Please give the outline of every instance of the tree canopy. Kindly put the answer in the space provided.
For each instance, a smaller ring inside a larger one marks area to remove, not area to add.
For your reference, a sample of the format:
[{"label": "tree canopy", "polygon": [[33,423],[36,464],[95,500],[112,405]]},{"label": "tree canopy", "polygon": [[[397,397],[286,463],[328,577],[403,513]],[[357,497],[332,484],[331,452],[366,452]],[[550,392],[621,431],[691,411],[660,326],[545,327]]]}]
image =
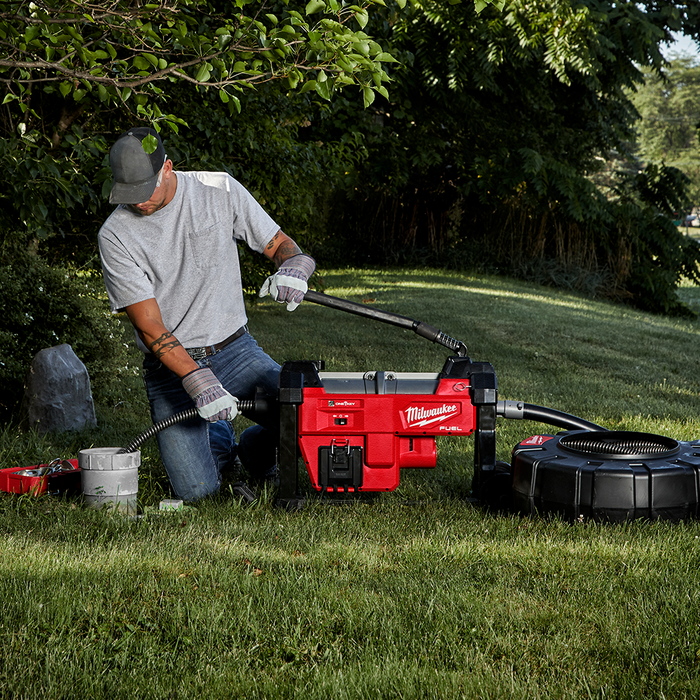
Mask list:
[{"label": "tree canopy", "polygon": [[694,206],[700,204],[700,65],[692,58],[676,58],[660,73],[646,72],[644,83],[638,87],[632,99],[641,117],[637,127],[636,151],[643,162],[662,162],[681,170],[690,178],[689,197]]},{"label": "tree canopy", "polygon": [[330,223],[346,259],[353,249],[376,262],[399,259],[404,250],[425,251],[435,260],[466,261],[464,250],[479,248],[479,262],[511,272],[549,258],[567,270],[583,269],[607,276],[615,293],[659,310],[674,309],[673,289],[681,275],[697,276],[697,251],[673,235],[664,218],[671,203],[682,200],[683,179],[668,165],[616,173],[603,190],[595,179],[602,160],[629,157],[637,115],[629,94],[644,78],[644,69],[658,73],[665,64],[658,47],[678,30],[697,37],[700,7],[696,0],[674,2],[591,0],[468,0],[365,0],[255,1],[189,0],[117,0],[105,5],[64,0],[31,2],[0,2],[0,78],[7,87],[0,116],[0,230],[4,238],[23,245],[53,237],[51,245],[78,239],[89,245],[71,247],[75,256],[94,248],[94,233],[107,210],[104,194],[108,187],[107,147],[121,130],[139,120],[168,128],[168,147],[183,167],[225,168],[242,179],[275,214],[328,241]]},{"label": "tree canopy", "polygon": [[71,96],[78,105],[90,92],[100,103],[116,105],[156,122],[162,119],[178,124],[177,116],[163,113],[154,97],[163,95],[167,82],[180,79],[198,87],[215,88],[223,102],[240,111],[239,93],[252,86],[275,79],[285,78],[292,88],[302,83],[302,90],[314,89],[326,97],[335,85],[359,84],[370,100],[369,92],[387,93],[383,84],[388,77],[381,64],[394,59],[363,31],[368,21],[368,10],[382,0],[366,0],[350,5],[334,0],[312,0],[303,7],[281,2],[257,3],[252,0],[238,0],[234,3],[200,0],[141,2],[131,0],[103,3],[39,0],[0,3],[4,52],[0,60],[8,90],[4,103],[17,99],[24,115],[30,107],[27,93],[35,86],[55,85],[63,98]]},{"label": "tree canopy", "polygon": [[383,67],[394,60],[364,31],[371,8],[384,0],[361,0],[351,5],[334,0],[312,0],[308,3],[198,0],[143,2],[139,0],[118,0],[105,4],[64,0],[39,0],[32,2],[0,2],[0,80],[6,87],[0,124],[0,161],[5,182],[0,223],[5,237],[10,230],[38,240],[82,225],[86,214],[96,215],[102,205],[102,186],[110,176],[103,163],[108,139],[126,125],[142,120],[158,128],[167,123],[176,134],[183,122],[180,103],[170,99],[170,92],[180,83],[190,84],[194,94],[214,92],[221,103],[208,106],[217,113],[222,106],[231,116],[240,112],[242,98],[257,86],[277,80],[301,93],[311,91],[327,99],[335,89],[351,85],[360,89],[367,104],[376,93],[385,94],[388,75]]},{"label": "tree canopy", "polygon": [[600,278],[612,297],[634,300],[656,310],[678,310],[673,289],[683,274],[697,279],[698,246],[680,238],[668,218],[670,204],[683,200],[684,178],[668,167],[651,167],[645,173],[621,167],[603,190],[596,181],[596,173],[614,155],[623,162],[631,158],[637,114],[629,93],[645,79],[644,67],[659,73],[666,63],[658,47],[677,30],[695,34],[700,23],[700,3],[615,2],[600,0],[511,0],[501,13],[488,9],[478,17],[471,6],[421,0],[397,18],[389,8],[376,13],[386,21],[372,26],[378,40],[398,59],[389,100],[376,100],[371,118],[341,99],[334,102],[335,116],[325,122],[328,135],[342,124],[362,133],[369,155],[345,193],[344,221],[349,229],[360,233],[354,237],[358,252],[382,249],[387,260],[399,260],[407,248],[434,260],[436,252],[453,250],[454,265],[473,256],[491,269],[530,274],[534,266],[555,270],[551,278]]}]

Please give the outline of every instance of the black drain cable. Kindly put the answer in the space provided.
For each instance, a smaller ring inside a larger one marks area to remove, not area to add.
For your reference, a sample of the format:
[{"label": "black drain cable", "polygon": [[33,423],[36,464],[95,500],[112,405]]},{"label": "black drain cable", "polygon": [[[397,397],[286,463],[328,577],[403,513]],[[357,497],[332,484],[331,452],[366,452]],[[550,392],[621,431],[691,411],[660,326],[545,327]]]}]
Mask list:
[{"label": "black drain cable", "polygon": [[[198,410],[194,407],[176,414],[154,424],[149,428],[133,440],[127,447],[121,448],[117,454],[121,454],[135,452],[141,444],[155,435],[162,430],[178,423],[198,417]],[[238,411],[241,412],[253,410],[255,404],[255,400],[243,400],[238,402]]]},{"label": "black drain cable", "polygon": [[572,451],[604,458],[625,457],[632,459],[649,459],[667,456],[678,452],[678,442],[670,438],[640,433],[618,432],[610,432],[606,433],[592,433],[567,436],[560,440],[561,446]]}]

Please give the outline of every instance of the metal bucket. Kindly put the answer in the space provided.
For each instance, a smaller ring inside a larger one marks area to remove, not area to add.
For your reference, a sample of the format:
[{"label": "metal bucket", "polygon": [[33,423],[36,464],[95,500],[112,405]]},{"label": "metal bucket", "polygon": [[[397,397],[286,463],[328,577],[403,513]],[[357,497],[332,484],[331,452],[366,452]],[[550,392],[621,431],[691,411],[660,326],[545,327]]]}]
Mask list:
[{"label": "metal bucket", "polygon": [[127,514],[137,514],[138,468],[140,464],[140,451],[120,453],[121,448],[91,448],[82,450],[78,453],[78,461],[81,471],[82,489],[86,503],[92,507],[98,508],[106,506]]}]

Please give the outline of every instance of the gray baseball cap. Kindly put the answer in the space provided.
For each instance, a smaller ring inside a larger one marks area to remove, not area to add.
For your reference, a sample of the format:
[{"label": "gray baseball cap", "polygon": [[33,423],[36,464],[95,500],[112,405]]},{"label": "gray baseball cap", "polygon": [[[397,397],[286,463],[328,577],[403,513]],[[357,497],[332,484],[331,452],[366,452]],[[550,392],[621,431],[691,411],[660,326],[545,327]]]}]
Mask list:
[{"label": "gray baseball cap", "polygon": [[[113,204],[136,204],[148,201],[155,191],[158,174],[164,165],[166,154],[160,137],[155,130],[145,127],[137,127],[131,129],[120,136],[110,150],[109,159],[113,177],[113,184],[108,201]],[[144,149],[143,141],[148,135],[153,135],[157,140],[157,148],[150,154]]]}]

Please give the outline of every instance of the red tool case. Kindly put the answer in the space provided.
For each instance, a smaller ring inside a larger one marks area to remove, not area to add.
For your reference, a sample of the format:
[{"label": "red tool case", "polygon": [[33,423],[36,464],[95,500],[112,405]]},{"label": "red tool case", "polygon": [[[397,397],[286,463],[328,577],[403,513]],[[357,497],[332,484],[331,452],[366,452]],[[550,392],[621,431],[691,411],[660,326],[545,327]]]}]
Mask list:
[{"label": "red tool case", "polygon": [[6,468],[0,470],[0,492],[20,494],[28,493],[36,496],[46,493],[79,493],[81,488],[81,477],[77,459],[63,460],[57,459],[49,463],[36,465],[24,468]]}]

